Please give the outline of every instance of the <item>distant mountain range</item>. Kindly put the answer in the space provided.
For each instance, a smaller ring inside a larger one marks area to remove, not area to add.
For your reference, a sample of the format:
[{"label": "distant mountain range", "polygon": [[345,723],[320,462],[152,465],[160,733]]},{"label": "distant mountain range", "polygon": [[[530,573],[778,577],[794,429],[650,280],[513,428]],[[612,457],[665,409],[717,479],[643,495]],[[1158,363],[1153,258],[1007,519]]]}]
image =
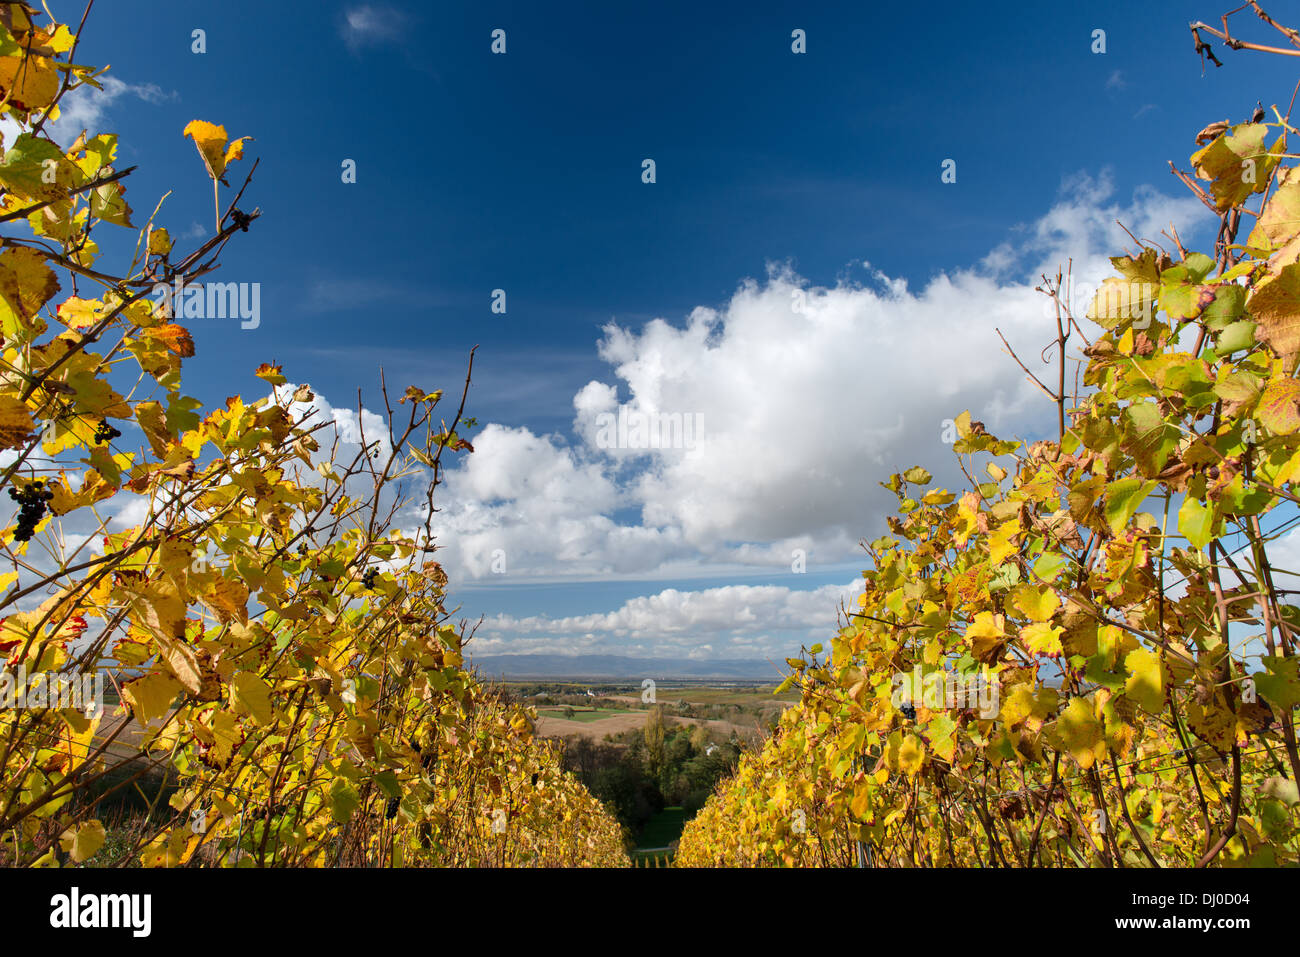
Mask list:
[{"label": "distant mountain range", "polygon": [[508,654],[504,655],[471,656],[470,664],[486,678],[527,679],[595,679],[618,680],[725,679],[753,681],[780,681],[784,676],[784,662],[779,660],[738,659],[639,658],[611,655]]}]

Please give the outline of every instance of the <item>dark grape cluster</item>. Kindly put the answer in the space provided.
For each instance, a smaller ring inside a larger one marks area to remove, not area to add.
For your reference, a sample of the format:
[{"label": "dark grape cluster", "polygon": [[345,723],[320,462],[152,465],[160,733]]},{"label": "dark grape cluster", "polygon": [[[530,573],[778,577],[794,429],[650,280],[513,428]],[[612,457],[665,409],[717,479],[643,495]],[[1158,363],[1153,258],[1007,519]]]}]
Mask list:
[{"label": "dark grape cluster", "polygon": [[367,589],[374,589],[375,587],[378,575],[378,568],[370,568],[364,574],[362,580],[363,587]]},{"label": "dark grape cluster", "polygon": [[398,813],[400,802],[398,798],[390,798],[387,804],[386,811],[386,819],[392,820]]},{"label": "dark grape cluster", "polygon": [[101,444],[111,441],[121,436],[121,432],[112,426],[105,420],[100,422],[97,427],[94,436],[95,444]]},{"label": "dark grape cluster", "polygon": [[909,721],[914,721],[916,718],[916,712],[914,706],[910,704],[904,704],[899,709],[902,715]]},{"label": "dark grape cluster", "polygon": [[422,750],[418,744],[413,744],[414,750],[420,757],[420,761],[421,765],[426,771],[431,770],[436,766],[438,758],[436,747],[431,746],[427,753]]},{"label": "dark grape cluster", "polygon": [[18,489],[10,487],[9,496],[18,503],[20,508],[17,525],[14,534],[15,541],[28,542],[34,535],[35,529],[43,517],[46,509],[46,503],[53,498],[53,493],[45,490],[43,481],[37,480]]}]

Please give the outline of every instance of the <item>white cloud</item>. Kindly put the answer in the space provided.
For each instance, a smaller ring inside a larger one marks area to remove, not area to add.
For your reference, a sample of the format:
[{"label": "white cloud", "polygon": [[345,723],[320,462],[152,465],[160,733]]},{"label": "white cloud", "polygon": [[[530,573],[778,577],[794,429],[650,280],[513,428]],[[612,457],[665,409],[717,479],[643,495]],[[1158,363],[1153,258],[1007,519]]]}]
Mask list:
[{"label": "white cloud", "polygon": [[[102,90],[87,84],[71,90],[59,100],[60,115],[58,120],[48,123],[45,128],[54,140],[68,146],[82,130],[86,130],[92,135],[100,133],[114,106],[125,99],[135,98],[154,105],[180,98],[176,92],[167,92],[157,85],[149,83],[129,84],[109,74],[99,78]],[[22,130],[17,123],[7,116],[0,119],[0,131],[6,144],[12,144]]]},{"label": "white cloud", "polygon": [[848,585],[828,585],[807,591],[778,586],[731,585],[694,591],[671,589],[631,599],[612,612],[560,618],[496,616],[486,620],[476,633],[471,646],[475,654],[514,653],[570,653],[703,658],[756,658],[785,655],[803,644],[821,642],[834,630],[844,608],[853,609],[864,582],[860,579]]},{"label": "white cloud", "polygon": [[51,125],[51,132],[57,140],[63,137],[71,138],[84,129],[94,133],[99,130],[113,106],[125,98],[135,98],[147,103],[155,105],[179,98],[175,92],[168,93],[158,86],[150,83],[130,84],[112,76],[104,76],[100,81],[104,89],[98,90],[88,85],[70,91],[60,102],[60,119]]},{"label": "white cloud", "polygon": [[[1065,183],[1057,204],[990,253],[977,268],[941,273],[913,291],[905,280],[875,271],[873,284],[813,288],[787,268],[772,267],[763,281],[748,280],[719,308],[698,307],[679,325],[658,318],[635,330],[611,322],[597,348],[613,371],[608,381],[591,381],[574,395],[574,440],[491,424],[473,439],[476,451],[450,473],[438,499],[439,557],[455,582],[491,576],[494,551],[507,565],[495,582],[556,579],[631,578],[674,580],[744,571],[788,569],[794,548],[806,549],[810,571],[843,570],[861,561],[859,541],[879,535],[894,499],[876,483],[913,464],[923,465],[951,488],[965,484],[942,437],[942,423],[967,408],[994,433],[1035,440],[1051,432],[1055,410],[1003,352],[995,327],[1031,365],[1055,330],[1047,300],[1033,287],[1072,257],[1076,291],[1112,273],[1107,258],[1132,245],[1116,219],[1140,236],[1154,237],[1173,220],[1186,241],[1207,215],[1194,199],[1173,199],[1144,186],[1124,205],[1114,202],[1111,179],[1077,176]],[[624,412],[696,415],[703,428],[692,448],[606,449],[599,443],[600,415]]]},{"label": "white cloud", "polygon": [[[1071,178],[1050,210],[992,250],[973,268],[942,272],[916,286],[868,266],[872,281],[814,288],[787,267],[770,267],[763,280],[744,280],[726,303],[696,308],[679,324],[656,318],[637,330],[610,323],[596,348],[612,369],[604,381],[592,380],[574,394],[573,436],[545,435],[495,422],[472,434],[473,454],[457,458],[436,498],[437,557],[457,586],[624,579],[686,581],[708,577],[789,573],[794,549],[806,550],[808,572],[843,581],[864,561],[857,543],[880,533],[894,500],[876,484],[892,472],[920,463],[953,489],[963,482],[941,437],[943,421],[968,408],[995,433],[1032,439],[1050,433],[1055,411],[1002,352],[995,326],[1031,365],[1055,331],[1046,299],[1034,290],[1040,275],[1071,259],[1077,289],[1112,273],[1107,258],[1132,245],[1117,219],[1140,237],[1155,238],[1173,220],[1186,242],[1209,219],[1200,204],[1139,187],[1126,205],[1115,201],[1112,181],[1105,176]],[[616,652],[631,655],[773,656],[825,638],[862,583],[801,588],[773,584],[667,589],[628,600],[609,612],[565,617],[492,617],[478,630],[474,651]],[[690,448],[606,449],[598,440],[600,415],[619,412],[699,415],[703,428]],[[362,432],[387,448],[387,428],[379,415],[335,407],[318,395],[314,420],[335,427],[344,460],[358,452]],[[417,490],[407,487],[414,500],[399,520],[409,529],[422,524]],[[320,435],[322,460],[334,436]]]}]

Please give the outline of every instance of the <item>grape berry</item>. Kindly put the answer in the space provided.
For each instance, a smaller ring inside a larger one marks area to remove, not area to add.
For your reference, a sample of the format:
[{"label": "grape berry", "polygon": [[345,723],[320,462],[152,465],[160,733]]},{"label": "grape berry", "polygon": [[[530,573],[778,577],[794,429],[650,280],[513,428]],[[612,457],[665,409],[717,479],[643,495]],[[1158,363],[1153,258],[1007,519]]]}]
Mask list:
[{"label": "grape berry", "polygon": [[107,423],[107,420],[99,422],[94,435],[94,440],[97,445],[105,442],[109,442],[121,436],[121,432]]},{"label": "grape berry", "polygon": [[19,504],[20,508],[17,525],[13,534],[16,541],[27,542],[33,537],[36,527],[44,516],[47,502],[53,498],[53,493],[45,489],[43,480],[37,480],[20,488],[9,488],[9,496]]}]

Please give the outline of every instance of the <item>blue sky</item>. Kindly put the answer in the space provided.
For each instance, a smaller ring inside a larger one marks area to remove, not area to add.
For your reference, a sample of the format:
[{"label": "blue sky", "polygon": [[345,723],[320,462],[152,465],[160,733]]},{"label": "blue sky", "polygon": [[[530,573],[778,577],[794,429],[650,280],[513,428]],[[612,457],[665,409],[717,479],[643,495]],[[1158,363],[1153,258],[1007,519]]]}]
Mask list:
[{"label": "blue sky", "polygon": [[[1190,247],[1209,221],[1168,171],[1167,159],[1186,167],[1195,132],[1214,119],[1245,120],[1258,98],[1285,109],[1295,78],[1281,59],[1218,51],[1226,66],[1202,74],[1185,24],[1224,12],[1211,3],[1015,4],[719,4],[699,5],[154,2],[111,0],[93,10],[78,62],[113,65],[107,93],[78,100],[67,122],[121,134],[119,164],[140,163],[127,193],[139,220],[172,188],[160,218],[187,249],[211,226],[211,189],[183,125],[198,117],[255,138],[231,178],[262,160],[244,205],[265,215],[226,252],[221,279],[262,283],[260,327],[194,322],[198,356],[186,364],[186,391],[210,404],[259,389],[251,370],[273,359],[338,409],[355,405],[358,387],[375,403],[381,365],[390,384],[458,388],[470,347],[480,345],[469,411],[479,419],[475,453],[451,476],[441,500],[443,554],[463,615],[482,616],[481,650],[769,657],[825,637],[863,562],[856,543],[881,532],[881,478],[916,463],[955,485],[939,422],[967,407],[993,429],[1033,438],[1050,428],[1052,414],[999,351],[994,325],[1029,356],[1049,338],[1036,275],[1073,255],[1079,278],[1096,283],[1127,241],[1114,219],[1152,239],[1172,220]],[[620,407],[700,415],[705,437],[696,449],[615,455],[592,442],[594,416]],[[797,289],[813,303],[806,315],[789,312]],[[507,313],[491,312],[492,290],[506,290]],[[495,28],[506,30],[506,54],[490,53]],[[806,30],[807,53],[791,52],[793,29]],[[343,160],[357,161],[357,183],[341,182]],[[943,160],[956,160],[957,182],[940,182]],[[205,30],[207,53],[191,53],[193,29]],[[1093,30],[1106,30],[1106,53],[1091,53]],[[643,159],[656,161],[656,183],[642,183]],[[805,573],[790,570],[796,548],[808,553]],[[490,569],[497,548],[507,559],[503,574]]]}]

